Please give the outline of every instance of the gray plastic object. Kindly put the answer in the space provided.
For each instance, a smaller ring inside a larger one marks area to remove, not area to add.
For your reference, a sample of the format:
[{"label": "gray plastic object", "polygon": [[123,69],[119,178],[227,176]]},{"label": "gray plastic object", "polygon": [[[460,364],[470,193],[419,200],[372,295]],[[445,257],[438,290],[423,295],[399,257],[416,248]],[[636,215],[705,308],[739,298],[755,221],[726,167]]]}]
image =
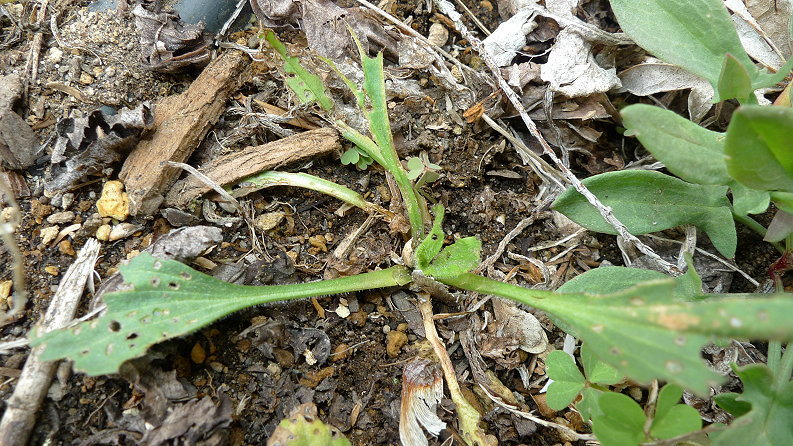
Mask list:
[{"label": "gray plastic object", "polygon": [[[232,15],[236,8],[237,0],[164,0],[164,9],[170,6],[172,10],[176,11],[184,22],[190,24],[195,24],[203,20],[205,24],[205,31],[212,34],[218,33],[228,18]],[[90,10],[97,11],[103,11],[114,10],[116,7],[117,0],[95,0],[89,7]],[[239,17],[247,17],[252,13],[249,5],[246,5]],[[235,23],[240,23],[239,18]]]}]

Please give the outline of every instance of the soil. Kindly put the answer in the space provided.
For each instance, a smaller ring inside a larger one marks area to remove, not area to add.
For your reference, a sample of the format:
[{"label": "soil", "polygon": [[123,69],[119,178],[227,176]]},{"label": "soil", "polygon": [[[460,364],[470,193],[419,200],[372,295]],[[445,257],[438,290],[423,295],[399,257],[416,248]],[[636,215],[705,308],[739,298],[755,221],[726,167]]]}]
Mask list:
[{"label": "soil", "polygon": [[[208,396],[214,401],[230,400],[230,424],[221,428],[225,442],[197,444],[263,445],[275,428],[298,404],[314,402],[323,421],[337,427],[356,445],[397,444],[403,365],[416,356],[422,340],[398,309],[397,290],[380,290],[243,310],[186,337],[161,343],[132,365],[133,374],[89,377],[61,366],[42,408],[29,444],[71,445],[142,444],[141,435],[152,423],[179,424],[166,416],[193,400]],[[483,259],[495,252],[499,243],[522,220],[533,213],[538,217],[505,247],[507,253],[536,257],[553,268],[548,287],[554,287],[605,260],[618,265],[623,262],[613,236],[590,234],[532,254],[531,247],[571,234],[546,208],[540,209],[541,182],[500,134],[480,125],[461,125],[449,111],[445,91],[419,69],[409,74],[426,88],[427,101],[396,100],[391,111],[396,141],[403,157],[426,152],[431,162],[441,165],[442,179],[426,187],[426,194],[446,206],[445,229],[450,238],[477,236],[483,242]],[[45,24],[37,80],[29,79],[27,94],[15,110],[33,126],[41,142],[53,140],[56,122],[76,110],[87,113],[100,107],[129,108],[186,90],[200,69],[176,74],[155,73],[140,66],[136,26],[129,13],[90,12],[85,1],[50,2],[59,28],[57,40]],[[249,284],[295,283],[388,266],[400,255],[406,237],[379,220],[357,240],[351,256],[341,267],[330,258],[334,248],[367,220],[363,211],[352,210],[338,216],[339,202],[317,193],[280,187],[246,196],[255,213],[284,212],[284,221],[260,237],[261,248],[256,249],[244,224],[225,227],[223,243],[201,257],[208,261],[192,265],[214,275],[235,271]],[[95,235],[97,223],[109,223],[94,216],[103,183],[118,178],[118,162],[64,194],[44,195],[44,184],[52,146],[50,142],[31,168],[19,171],[31,193],[17,195],[23,218],[15,239],[24,253],[29,301],[21,318],[2,327],[0,343],[22,338],[45,311],[62,277],[87,239]],[[520,418],[495,405],[476,389],[458,338],[469,319],[451,318],[436,321],[468,396],[483,411],[488,430],[504,445],[582,445],[551,429]],[[239,100],[234,100],[188,162],[196,166],[225,153],[280,137],[268,130],[242,125]],[[340,152],[283,168],[306,172],[347,186],[388,207],[390,192],[382,170],[371,166],[366,172],[339,163]],[[159,214],[148,219],[130,218],[140,229],[121,240],[104,242],[95,270],[98,278],[107,279],[120,265],[174,227]],[[621,139],[612,120],[604,119],[590,124],[604,134],[588,155],[575,153],[571,164],[581,176],[641,158],[636,142]],[[547,416],[534,400],[544,383],[544,366],[540,355],[527,386],[517,370],[487,359],[487,366],[526,408]],[[253,95],[286,109],[296,108],[279,72],[264,68],[238,91],[240,95]],[[761,282],[767,266],[776,258],[773,250],[751,234],[741,234],[737,263]],[[23,73],[36,28],[30,27],[0,52],[0,74]],[[493,265],[497,275],[514,277],[528,287],[542,282],[542,273],[534,264],[504,255]],[[20,371],[30,350],[24,347],[0,356],[4,375],[0,387],[3,408],[14,389],[14,371]],[[412,17],[411,26],[424,35],[438,18],[422,9],[423,1],[396,2],[395,15],[401,19]],[[502,21],[493,3],[464,1],[491,30]],[[55,246],[42,245],[42,232],[53,225],[61,228],[75,223],[84,225]],[[484,297],[464,294],[460,304],[435,303],[435,313],[456,313]],[[543,314],[534,311],[547,330],[551,345],[560,350],[564,336]],[[548,418],[585,432],[573,411],[562,411]],[[11,255],[0,250],[0,282],[12,278]],[[404,332],[408,343],[389,355],[389,332]],[[3,5],[18,20],[28,20],[29,8],[14,2]],[[440,412],[449,426],[456,426],[452,401],[443,399]],[[470,61],[470,49],[457,37],[455,54]],[[735,291],[753,291],[750,284],[736,275],[732,286]],[[235,42],[256,39],[253,29],[234,34]],[[70,210],[74,215],[53,224],[52,215]],[[84,101],[63,89],[63,84],[81,91]],[[430,444],[441,444],[453,434],[447,430]],[[77,316],[88,313],[89,292]],[[476,312],[482,317],[492,312],[488,303]],[[164,405],[154,402],[153,393],[167,396]],[[520,131],[521,125],[513,118],[508,122]],[[298,111],[311,119],[311,108]],[[211,264],[223,266],[215,271],[205,268]],[[521,364],[534,364],[529,354]],[[172,440],[166,444],[194,444]]]}]

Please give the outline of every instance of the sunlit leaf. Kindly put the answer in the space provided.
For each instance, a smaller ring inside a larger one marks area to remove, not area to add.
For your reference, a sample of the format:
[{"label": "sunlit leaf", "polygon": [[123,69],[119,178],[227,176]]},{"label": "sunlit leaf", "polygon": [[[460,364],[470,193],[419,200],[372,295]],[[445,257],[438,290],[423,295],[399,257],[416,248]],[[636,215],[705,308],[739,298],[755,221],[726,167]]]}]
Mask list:
[{"label": "sunlit leaf", "polygon": [[645,439],[644,430],[645,415],[638,403],[626,395],[620,393],[606,392],[601,395],[598,402],[601,412],[592,417],[592,423],[593,431],[602,446],[636,446]]},{"label": "sunlit leaf", "polygon": [[458,276],[472,270],[477,267],[480,261],[481,241],[475,237],[467,237],[459,240],[443,249],[433,261],[424,269],[424,273],[439,280]]},{"label": "sunlit leaf", "polygon": [[683,392],[682,388],[673,384],[667,384],[660,391],[657,398],[655,415],[650,432],[654,438],[665,439],[671,438],[701,429],[702,425],[702,421],[698,411],[692,407],[684,404],[678,404],[681,398]]},{"label": "sunlit leaf", "polygon": [[[736,99],[742,103],[753,102],[757,102],[753,95],[752,80],[752,76],[749,70],[737,58],[730,54],[725,54],[724,61],[718,84],[718,93],[721,100]],[[752,67],[753,71],[757,70]]]}]

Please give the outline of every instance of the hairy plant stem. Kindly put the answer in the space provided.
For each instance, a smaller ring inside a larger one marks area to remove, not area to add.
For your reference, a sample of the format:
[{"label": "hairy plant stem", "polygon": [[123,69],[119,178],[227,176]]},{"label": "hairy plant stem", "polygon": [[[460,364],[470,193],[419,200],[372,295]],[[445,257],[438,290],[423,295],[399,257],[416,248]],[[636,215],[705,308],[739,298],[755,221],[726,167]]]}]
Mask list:
[{"label": "hairy plant stem", "polygon": [[543,300],[555,296],[555,292],[526,288],[498,281],[470,273],[466,273],[453,278],[440,280],[444,284],[467,290],[507,298],[543,310],[548,306],[543,304]]},{"label": "hairy plant stem", "polygon": [[[750,229],[762,237],[765,237],[767,231],[766,228],[752,218],[747,215],[742,215],[733,213],[733,218],[737,221],[743,224]],[[785,252],[785,248],[781,244],[777,242],[770,242],[781,255]]]}]

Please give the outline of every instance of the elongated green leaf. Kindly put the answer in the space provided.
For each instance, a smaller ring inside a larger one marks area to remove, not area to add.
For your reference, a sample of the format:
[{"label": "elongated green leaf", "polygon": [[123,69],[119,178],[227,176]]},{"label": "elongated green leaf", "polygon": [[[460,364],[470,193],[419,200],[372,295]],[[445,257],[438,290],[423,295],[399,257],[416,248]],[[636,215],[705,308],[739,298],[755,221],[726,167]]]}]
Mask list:
[{"label": "elongated green leaf", "polygon": [[743,415],[737,418],[727,430],[714,435],[715,439],[713,446],[743,445],[766,446],[790,446],[793,435],[793,382],[789,382],[778,389],[774,387],[774,376],[768,367],[763,364],[753,364],[736,371],[743,383],[744,388],[743,393],[735,398],[736,402],[751,403],[751,410]]},{"label": "elongated green leaf", "polygon": [[[563,284],[557,291],[561,293],[586,293],[592,295],[606,295],[619,292],[648,281],[669,279],[670,277],[660,272],[642,269],[614,266],[605,266],[585,272]],[[679,299],[690,300],[702,297],[702,283],[691,262],[689,262],[689,268],[685,275],[674,277],[676,285],[673,295]]]},{"label": "elongated green leaf", "polygon": [[757,70],[743,48],[729,14],[721,0],[610,0],[611,5],[621,27],[637,44],[662,60],[679,66],[708,80],[717,91],[724,55],[728,53],[733,55],[752,75],[753,80]]},{"label": "elongated green leaf", "polygon": [[598,403],[602,412],[592,417],[592,425],[594,434],[603,446],[636,446],[645,439],[644,430],[645,415],[638,403],[626,395],[612,392],[607,392],[600,396]]},{"label": "elongated green leaf", "polygon": [[273,32],[268,30],[264,37],[284,61],[284,72],[295,75],[286,79],[286,82],[289,87],[296,95],[302,103],[309,103],[315,100],[325,110],[331,110],[334,104],[331,98],[326,94],[325,87],[322,81],[318,76],[307,71],[300,63],[298,58],[290,55],[285,45],[279,41]]},{"label": "elongated green leaf", "polygon": [[562,410],[571,404],[585,386],[585,379],[570,355],[563,351],[555,350],[549,354],[546,360],[546,365],[548,376],[554,381],[547,390],[546,401],[549,407],[558,411]]},{"label": "elongated green leaf", "polygon": [[752,81],[752,77],[749,70],[740,61],[730,54],[724,55],[724,61],[718,84],[718,93],[721,100],[736,99],[741,103],[757,103],[756,99],[753,94]]},{"label": "elongated green leaf", "polygon": [[731,180],[728,174],[724,157],[724,134],[708,130],[671,111],[650,105],[636,104],[627,107],[621,111],[624,125],[628,131],[626,135],[636,136],[642,144],[655,158],[663,163],[669,171],[684,180],[693,183],[709,185],[727,185]]},{"label": "elongated green leaf", "polygon": [[68,357],[73,360],[75,368],[91,375],[115,373],[124,361],[143,355],[150,346],[156,343],[192,332],[228,314],[253,305],[353,291],[400,285],[411,282],[409,275],[403,267],[396,267],[355,276],[317,282],[263,287],[242,286],[226,283],[192,269],[176,261],[157,259],[144,252],[121,269],[121,273],[132,289],[111,293],[105,297],[108,308],[103,316],[80,324],[73,328],[59,330],[32,337],[32,345],[47,345],[42,357],[45,361]]},{"label": "elongated green leaf", "polygon": [[734,113],[728,128],[725,146],[726,159],[729,174],[738,181],[751,188],[760,190],[793,192],[793,139],[790,134],[793,127],[793,108],[779,107],[743,106]]},{"label": "elongated green leaf", "polygon": [[609,296],[594,296],[580,293],[572,294],[557,294],[519,287],[470,274],[465,274],[451,280],[442,280],[446,284],[473,291],[509,298],[545,311],[559,327],[582,341],[600,360],[609,364],[621,374],[644,383],[656,378],[677,384],[700,394],[705,394],[709,386],[720,381],[721,377],[706,367],[700,356],[700,348],[715,337],[759,339],[772,339],[786,342],[793,339],[793,324],[789,324],[789,314],[793,314],[793,297],[788,293],[773,295],[713,295],[705,300],[685,301],[673,297],[676,282],[671,279],[649,282]]},{"label": "elongated green leaf", "polygon": [[[706,233],[717,250],[727,257],[734,257],[737,237],[729,201],[726,196],[727,187],[691,184],[655,171],[626,170],[601,174],[586,179],[582,182],[607,206],[611,207],[615,216],[634,234],[644,234],[663,230],[686,224],[693,224]],[[616,234],[615,230],[585,198],[571,187],[557,198],[553,205],[555,209],[586,228],[599,232]]]}]

